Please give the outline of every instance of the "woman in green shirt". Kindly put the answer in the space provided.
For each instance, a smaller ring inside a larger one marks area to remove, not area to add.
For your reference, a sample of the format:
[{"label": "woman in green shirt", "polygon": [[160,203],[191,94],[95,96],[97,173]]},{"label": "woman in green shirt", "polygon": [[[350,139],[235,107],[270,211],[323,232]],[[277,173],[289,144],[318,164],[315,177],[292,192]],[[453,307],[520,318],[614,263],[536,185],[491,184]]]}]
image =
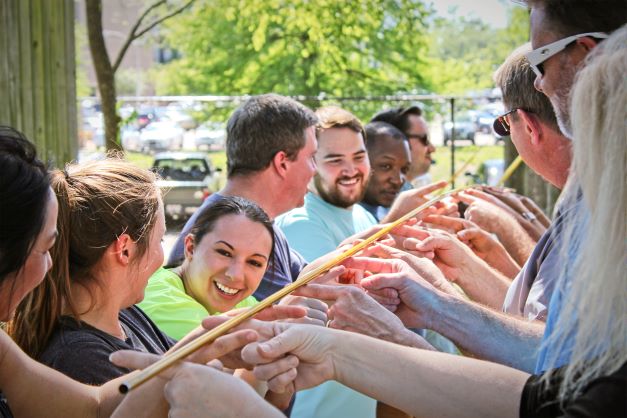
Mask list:
[{"label": "woman in green shirt", "polygon": [[143,302],[139,305],[166,334],[175,339],[179,339],[198,326],[205,317],[238,308],[254,306],[257,302],[252,295],[259,285],[272,256],[274,235],[271,221],[262,209],[254,203],[243,198],[226,196],[203,210],[184,242],[185,259],[181,265],[170,269],[162,268],[152,275],[147,286]]}]

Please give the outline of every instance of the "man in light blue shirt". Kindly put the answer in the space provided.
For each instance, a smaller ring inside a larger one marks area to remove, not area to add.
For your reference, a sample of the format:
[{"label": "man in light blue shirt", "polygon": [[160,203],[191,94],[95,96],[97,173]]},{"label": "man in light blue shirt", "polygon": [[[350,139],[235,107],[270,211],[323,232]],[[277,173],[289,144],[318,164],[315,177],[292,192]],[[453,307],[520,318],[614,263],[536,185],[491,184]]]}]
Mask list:
[{"label": "man in light blue shirt", "polygon": [[[311,183],[303,207],[294,209],[276,219],[276,223],[286,235],[291,248],[297,251],[309,262],[334,250],[346,238],[369,228],[377,223],[373,216],[357,203],[363,199],[370,174],[370,165],[365,144],[363,127],[357,118],[349,112],[336,107],[320,108],[316,113],[319,119],[317,129],[318,149],[315,156],[317,170]],[[338,383],[331,381],[314,388],[297,393],[291,416],[295,418],[311,418],[318,417],[367,418],[376,416],[376,401]]]}]

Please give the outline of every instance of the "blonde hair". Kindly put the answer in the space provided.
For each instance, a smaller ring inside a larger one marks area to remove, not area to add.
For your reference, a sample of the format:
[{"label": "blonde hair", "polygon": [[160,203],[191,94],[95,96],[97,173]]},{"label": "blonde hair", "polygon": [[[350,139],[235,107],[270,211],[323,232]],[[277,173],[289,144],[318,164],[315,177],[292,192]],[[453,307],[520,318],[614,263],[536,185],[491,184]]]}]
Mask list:
[{"label": "blonde hair", "polygon": [[[587,65],[580,71],[572,92],[571,113],[574,124],[573,171],[575,179],[569,179],[571,195],[578,185],[583,193],[580,209],[568,220],[563,247],[564,260],[575,260],[573,264],[565,263],[556,291],[561,288],[564,292],[563,305],[553,333],[545,343],[552,347],[551,356],[547,359],[549,368],[553,369],[558,365],[559,353],[571,352],[570,359],[564,370],[564,379],[559,394],[562,401],[575,397],[595,378],[613,373],[627,361],[627,289],[625,275],[627,260],[627,191],[625,187],[627,154],[626,150],[627,92],[627,25],[624,25],[590,54]],[[547,378],[553,373],[548,371]]]},{"label": "blonde hair", "polygon": [[[22,301],[10,326],[10,334],[26,353],[36,358],[46,346],[61,315],[69,313],[76,319],[87,312],[78,312],[71,290],[72,285],[80,285],[89,291],[100,283],[95,282],[93,272],[108,247],[121,235],[127,233],[137,244],[137,252],[133,261],[137,260],[147,251],[150,234],[156,223],[156,213],[159,207],[160,192],[155,183],[156,177],[154,173],[136,166],[111,154],[107,159],[80,164],[68,165],[65,170],[57,170],[51,173],[51,184],[59,203],[59,212],[57,224],[58,238],[51,251],[53,266],[44,281]],[[97,302],[92,300],[92,306]]]}]

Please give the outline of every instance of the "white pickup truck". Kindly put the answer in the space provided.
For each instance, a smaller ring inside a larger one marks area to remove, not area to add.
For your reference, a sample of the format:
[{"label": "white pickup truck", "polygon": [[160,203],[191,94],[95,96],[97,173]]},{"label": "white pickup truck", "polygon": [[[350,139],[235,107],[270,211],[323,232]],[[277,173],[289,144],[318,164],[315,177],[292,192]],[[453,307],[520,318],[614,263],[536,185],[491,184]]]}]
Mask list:
[{"label": "white pickup truck", "polygon": [[200,152],[165,152],[156,154],[152,168],[160,177],[157,183],[163,193],[164,206],[166,216],[175,219],[181,219],[190,216],[210,194],[219,190],[223,170],[214,168],[207,154]]}]

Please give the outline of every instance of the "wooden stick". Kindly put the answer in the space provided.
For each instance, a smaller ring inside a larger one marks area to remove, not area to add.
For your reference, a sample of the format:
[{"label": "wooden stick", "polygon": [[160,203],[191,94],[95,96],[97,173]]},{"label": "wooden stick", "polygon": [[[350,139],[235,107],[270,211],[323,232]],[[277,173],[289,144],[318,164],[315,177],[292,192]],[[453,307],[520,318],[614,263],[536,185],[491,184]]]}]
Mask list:
[{"label": "wooden stick", "polygon": [[520,155],[516,157],[505,171],[497,183],[497,184],[502,186],[509,178],[514,172],[522,162],[522,159]]},{"label": "wooden stick", "polygon": [[273,294],[246,311],[228,320],[205,334],[200,336],[186,345],[159,360],[146,368],[119,386],[120,393],[125,393],[139,386],[176,362],[191,354],[203,346],[211,342],[273,304],[279,300],[337,265],[341,262],[357,253],[404,222],[413,217],[442,198],[468,188],[468,186],[453,190],[431,199],[424,204],[411,211],[402,217],[378,231],[368,238],[352,247],[334,259],[305,274],[299,279]]},{"label": "wooden stick", "polygon": [[478,147],[475,151],[462,166],[462,167],[457,170],[451,177],[448,182],[451,184],[455,181],[457,177],[459,177],[472,161],[474,160],[481,150],[481,149],[482,148]]}]

